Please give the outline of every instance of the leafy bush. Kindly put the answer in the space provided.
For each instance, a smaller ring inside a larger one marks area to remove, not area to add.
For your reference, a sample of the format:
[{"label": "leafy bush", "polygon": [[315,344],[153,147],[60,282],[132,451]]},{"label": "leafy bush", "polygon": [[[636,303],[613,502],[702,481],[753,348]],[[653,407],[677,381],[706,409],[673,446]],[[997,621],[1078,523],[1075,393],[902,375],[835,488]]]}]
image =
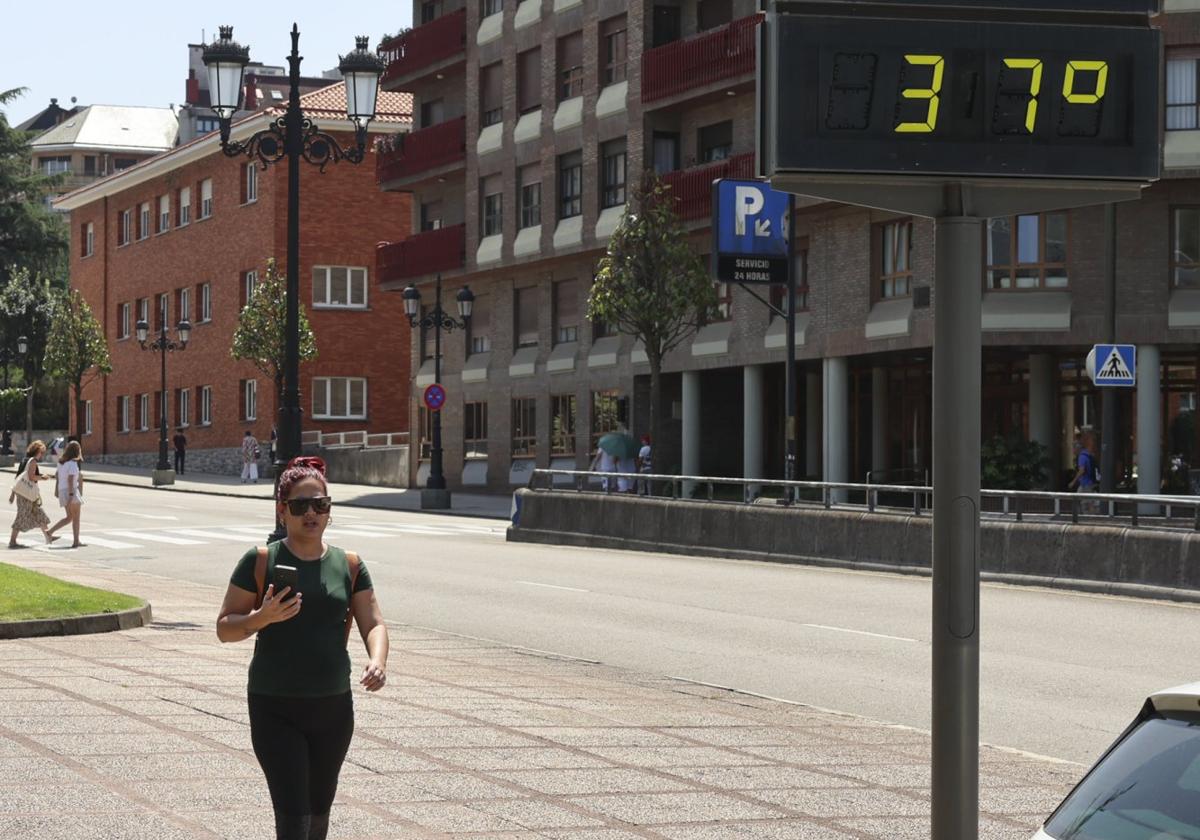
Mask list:
[{"label": "leafy bush", "polygon": [[1043,488],[1049,466],[1048,448],[1038,442],[1025,440],[1019,436],[1011,435],[1006,437],[998,435],[985,442],[981,449],[982,465],[981,485],[984,489],[1031,490]]}]

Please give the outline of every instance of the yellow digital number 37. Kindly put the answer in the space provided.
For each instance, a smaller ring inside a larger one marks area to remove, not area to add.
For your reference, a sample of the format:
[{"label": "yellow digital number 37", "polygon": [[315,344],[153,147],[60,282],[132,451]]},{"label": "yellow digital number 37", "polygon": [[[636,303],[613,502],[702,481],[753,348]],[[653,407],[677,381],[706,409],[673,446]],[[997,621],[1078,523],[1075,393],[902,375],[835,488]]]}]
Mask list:
[{"label": "yellow digital number 37", "polygon": [[930,133],[934,131],[937,124],[940,96],[943,82],[945,64],[944,57],[937,55],[906,55],[905,60],[909,65],[932,67],[933,75],[929,88],[906,88],[901,91],[903,99],[922,99],[929,100],[925,122],[899,122],[894,130],[899,133]]}]

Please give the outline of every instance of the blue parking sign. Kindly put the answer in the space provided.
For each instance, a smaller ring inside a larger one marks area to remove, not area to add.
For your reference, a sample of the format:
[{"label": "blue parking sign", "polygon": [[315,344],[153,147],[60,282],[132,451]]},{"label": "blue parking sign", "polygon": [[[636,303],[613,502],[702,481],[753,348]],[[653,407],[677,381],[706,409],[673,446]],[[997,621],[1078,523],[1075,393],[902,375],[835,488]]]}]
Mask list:
[{"label": "blue parking sign", "polygon": [[725,282],[750,283],[786,283],[790,252],[792,195],[772,188],[764,181],[723,179],[714,182],[713,211],[713,268],[716,279]]}]

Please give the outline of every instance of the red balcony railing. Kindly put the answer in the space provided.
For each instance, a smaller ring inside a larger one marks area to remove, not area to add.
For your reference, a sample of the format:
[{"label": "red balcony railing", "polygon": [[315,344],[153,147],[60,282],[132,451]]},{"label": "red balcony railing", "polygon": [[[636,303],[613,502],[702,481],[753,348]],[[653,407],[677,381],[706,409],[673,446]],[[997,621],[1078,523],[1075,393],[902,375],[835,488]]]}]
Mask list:
[{"label": "red balcony railing", "polygon": [[389,80],[407,76],[465,51],[466,37],[466,8],[442,16],[387,41],[380,48],[380,53],[387,65],[380,84],[386,89]]},{"label": "red balcony railing", "polygon": [[406,178],[465,159],[466,145],[465,120],[464,116],[404,135],[395,135],[395,148],[379,152],[376,163],[377,181],[382,184],[398,179]]},{"label": "red balcony railing", "polygon": [[380,282],[392,282],[438,272],[462,268],[465,262],[465,223],[413,235],[405,240],[394,243],[381,243],[376,250],[376,274]]},{"label": "red balcony railing", "polygon": [[745,153],[718,162],[667,173],[660,177],[662,182],[671,188],[676,201],[676,212],[682,220],[687,221],[710,218],[712,210],[712,185],[714,180],[725,178],[747,179],[754,177],[754,153]]},{"label": "red balcony railing", "polygon": [[757,14],[733,22],[719,29],[707,31],[688,39],[667,44],[647,51],[642,57],[642,102],[651,102],[736,76],[754,72],[756,68],[756,28],[762,19]]}]

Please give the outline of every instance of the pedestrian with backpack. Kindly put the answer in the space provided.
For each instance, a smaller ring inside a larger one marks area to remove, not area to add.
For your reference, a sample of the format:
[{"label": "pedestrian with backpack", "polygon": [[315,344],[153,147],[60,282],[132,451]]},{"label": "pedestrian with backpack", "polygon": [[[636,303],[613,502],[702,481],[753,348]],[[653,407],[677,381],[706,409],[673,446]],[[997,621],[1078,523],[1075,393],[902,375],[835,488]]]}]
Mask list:
[{"label": "pedestrian with backpack", "polygon": [[286,539],[247,551],[234,570],[216,623],[217,635],[222,642],[240,641],[258,634],[249,670],[248,701],[252,745],[267,780],[274,811],[277,840],[325,840],[340,770],[352,738],[354,719],[350,682],[350,658],[346,648],[352,623],[357,623],[369,659],[358,682],[373,693],[384,687],[389,646],[387,631],[366,567],[355,553],[324,543],[323,535],[332,518],[324,461],[315,457],[297,457],[290,462],[278,481],[277,514],[286,531]]},{"label": "pedestrian with backpack", "polygon": [[[1077,493],[1095,493],[1099,491],[1094,456],[1084,446],[1080,439],[1075,439],[1073,449],[1077,471],[1068,488]],[[1099,512],[1100,505],[1098,501],[1089,500],[1081,503],[1081,508],[1090,512]]]}]

